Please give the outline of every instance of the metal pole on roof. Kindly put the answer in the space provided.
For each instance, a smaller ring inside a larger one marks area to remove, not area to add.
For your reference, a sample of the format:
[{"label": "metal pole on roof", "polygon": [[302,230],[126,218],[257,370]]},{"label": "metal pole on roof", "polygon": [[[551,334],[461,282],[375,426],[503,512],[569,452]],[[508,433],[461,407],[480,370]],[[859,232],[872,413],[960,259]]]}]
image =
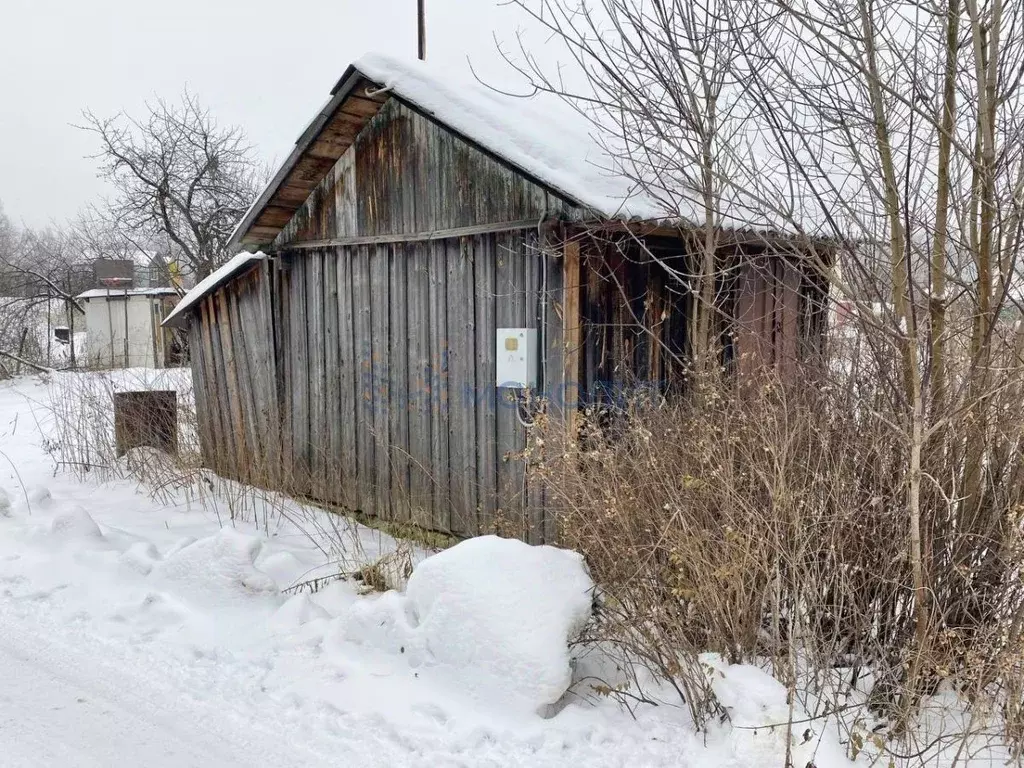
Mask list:
[{"label": "metal pole on roof", "polygon": [[425,17],[425,0],[417,0],[418,43],[418,56],[419,60],[425,60],[426,56],[426,40]]},{"label": "metal pole on roof", "polygon": [[128,319],[129,315],[128,308],[128,282],[126,282],[124,289],[124,352],[125,360],[124,367],[129,369],[129,350],[128,327]]}]

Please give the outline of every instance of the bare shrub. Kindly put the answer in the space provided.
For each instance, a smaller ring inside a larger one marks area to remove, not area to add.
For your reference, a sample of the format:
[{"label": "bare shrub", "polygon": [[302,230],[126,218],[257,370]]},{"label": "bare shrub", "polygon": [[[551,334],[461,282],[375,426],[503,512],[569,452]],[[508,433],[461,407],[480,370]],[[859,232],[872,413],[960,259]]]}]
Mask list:
[{"label": "bare shrub", "polygon": [[[50,381],[50,404],[54,423],[48,447],[59,469],[87,481],[129,480],[139,484],[140,490],[167,505],[195,505],[214,513],[221,525],[253,524],[269,535],[280,534],[285,527],[312,542],[323,553],[325,566],[295,587],[316,590],[334,577],[355,578],[374,588],[400,588],[409,574],[414,555],[411,544],[398,539],[402,532],[371,529],[338,510],[305,498],[308,487],[285,475],[285,467],[258,458],[239,468],[229,446],[217,445],[202,449],[189,369],[127,369],[121,370],[53,374]],[[177,452],[173,454],[142,446],[119,456],[115,432],[114,397],[117,392],[169,389],[177,391]],[[234,477],[220,476],[211,467],[231,467]],[[429,543],[435,547],[441,541],[433,538]]]},{"label": "bare shrub", "polygon": [[[902,740],[913,732],[904,725],[920,714],[915,707],[945,684],[983,709],[1010,707],[1003,725],[1018,735],[1024,597],[1020,583],[1020,515],[1024,486],[996,479],[1017,473],[1024,458],[1010,451],[990,470],[1007,525],[985,537],[957,535],[947,528],[951,500],[943,484],[957,461],[953,443],[926,453],[924,473],[934,480],[923,491],[927,538],[933,552],[926,575],[936,608],[923,645],[919,640],[905,510],[910,447],[877,385],[877,369],[829,386],[808,387],[809,372],[798,387],[770,373],[741,383],[701,377],[685,399],[659,406],[644,402],[613,413],[588,411],[577,439],[567,440],[562,423],[543,421],[534,429],[532,451],[535,468],[560,506],[562,543],[583,553],[604,594],[589,640],[610,645],[678,690],[699,723],[718,710],[699,657],[710,650],[735,663],[765,663],[815,717],[830,717],[856,704],[867,718],[892,723],[885,733]],[[924,683],[910,685],[911,668]],[[964,564],[988,562],[973,572]],[[848,737],[856,718],[846,717]]]}]

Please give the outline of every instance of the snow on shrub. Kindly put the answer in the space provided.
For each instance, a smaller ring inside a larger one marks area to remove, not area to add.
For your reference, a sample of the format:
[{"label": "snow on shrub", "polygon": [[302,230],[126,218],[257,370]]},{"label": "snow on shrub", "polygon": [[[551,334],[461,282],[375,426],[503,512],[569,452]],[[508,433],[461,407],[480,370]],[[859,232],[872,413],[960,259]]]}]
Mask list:
[{"label": "snow on shrub", "polygon": [[579,632],[591,613],[593,584],[578,553],[549,546],[531,546],[516,540],[485,536],[466,541],[420,562],[414,569],[404,593],[391,592],[359,601],[348,615],[344,631],[346,639],[407,656],[411,665],[435,666],[470,695],[532,714],[557,701],[570,685],[572,676],[568,644]]},{"label": "snow on shrub", "polygon": [[852,766],[827,719],[810,717],[801,707],[794,705],[791,712],[787,688],[767,672],[754,665],[744,664],[730,665],[716,654],[702,654],[701,660],[707,670],[715,697],[728,716],[728,722],[722,725],[724,733],[728,734],[732,751],[746,765],[766,765],[779,755],[786,753],[786,742],[788,738],[792,765],[837,768]]}]

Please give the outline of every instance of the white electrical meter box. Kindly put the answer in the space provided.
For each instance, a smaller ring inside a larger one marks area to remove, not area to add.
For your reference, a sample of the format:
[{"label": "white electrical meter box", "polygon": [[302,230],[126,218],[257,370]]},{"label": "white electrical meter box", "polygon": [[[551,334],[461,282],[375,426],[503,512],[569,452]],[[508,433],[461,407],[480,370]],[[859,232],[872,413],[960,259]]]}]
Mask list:
[{"label": "white electrical meter box", "polygon": [[498,328],[496,346],[496,383],[498,387],[511,388],[534,388],[537,384],[537,329],[519,328]]}]

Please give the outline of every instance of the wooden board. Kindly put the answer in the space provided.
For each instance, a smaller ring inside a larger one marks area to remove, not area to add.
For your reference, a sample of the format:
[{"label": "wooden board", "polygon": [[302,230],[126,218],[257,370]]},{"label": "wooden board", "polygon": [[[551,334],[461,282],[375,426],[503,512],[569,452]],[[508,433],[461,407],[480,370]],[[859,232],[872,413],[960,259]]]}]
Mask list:
[{"label": "wooden board", "polygon": [[353,298],[353,252],[348,249],[335,250],[335,268],[337,275],[338,355],[339,421],[331,427],[338,435],[340,447],[340,459],[339,476],[342,504],[351,509],[358,509],[360,505],[360,483],[358,455],[359,445],[358,441],[357,384],[358,364],[355,342],[355,313]]},{"label": "wooden board", "polygon": [[401,255],[408,261],[407,276],[408,284],[406,293],[408,323],[407,366],[409,401],[409,467],[410,513],[412,521],[424,527],[432,527],[433,519],[432,391],[431,334],[429,303],[431,278],[428,244],[416,243],[405,247]]},{"label": "wooden board", "polygon": [[410,505],[410,466],[409,426],[411,406],[409,384],[409,347],[408,304],[407,294],[409,282],[408,273],[409,262],[405,251],[396,247],[389,249],[389,288],[388,306],[390,311],[389,328],[389,356],[388,377],[390,403],[387,414],[388,422],[391,488],[390,493],[392,519],[401,522],[408,522],[411,516]]},{"label": "wooden board", "polygon": [[357,444],[356,454],[358,471],[358,509],[370,514],[375,514],[376,456],[374,431],[374,391],[373,368],[374,343],[371,310],[371,282],[370,249],[366,245],[354,249],[352,261],[353,333],[355,368],[356,421],[355,425]]},{"label": "wooden board", "polygon": [[479,532],[476,510],[477,506],[476,435],[476,373],[478,356],[476,348],[472,241],[468,238],[446,240],[447,275],[446,280],[448,319],[448,430],[451,518],[451,530],[458,535],[473,536]]},{"label": "wooden board", "polygon": [[433,491],[433,503],[432,526],[435,530],[450,531],[451,525],[449,461],[448,400],[448,329],[446,280],[447,276],[446,250],[444,241],[435,241],[428,244],[429,264],[428,324],[430,335],[431,465],[431,475]]},{"label": "wooden board", "polygon": [[476,447],[478,526],[481,533],[494,533],[495,519],[498,507],[497,492],[498,457],[496,439],[496,366],[495,359],[496,309],[495,282],[496,267],[495,256],[495,237],[491,235],[476,239],[474,255],[474,279],[477,380],[476,405]]},{"label": "wooden board", "polygon": [[343,425],[341,386],[342,376],[339,335],[339,300],[337,254],[332,250],[326,250],[323,255],[322,292],[321,292],[324,341],[324,419],[323,423],[324,443],[322,450],[324,458],[323,467],[323,499],[344,506],[346,502],[342,489],[345,483],[342,473],[342,453]]},{"label": "wooden board", "polygon": [[371,370],[372,386],[372,430],[375,447],[374,498],[374,514],[384,519],[392,520],[391,503],[391,459],[389,447],[390,380],[389,371],[390,358],[389,327],[390,317],[389,246],[379,246],[370,249],[370,293],[372,356]]}]

